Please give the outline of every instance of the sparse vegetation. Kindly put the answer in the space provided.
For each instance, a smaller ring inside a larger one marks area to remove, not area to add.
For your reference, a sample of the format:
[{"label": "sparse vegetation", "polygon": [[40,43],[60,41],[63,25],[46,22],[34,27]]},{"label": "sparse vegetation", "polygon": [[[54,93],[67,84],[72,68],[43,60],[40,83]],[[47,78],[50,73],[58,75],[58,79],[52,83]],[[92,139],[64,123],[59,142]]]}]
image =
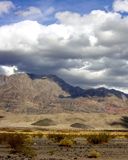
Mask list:
[{"label": "sparse vegetation", "polygon": [[59,144],[59,146],[72,147],[74,143],[74,141],[68,138],[65,138],[61,140]]},{"label": "sparse vegetation", "polygon": [[34,157],[38,154],[36,152],[32,147],[28,146],[26,146],[22,147],[19,151],[20,152],[26,156],[29,157]]},{"label": "sparse vegetation", "polygon": [[7,143],[7,135],[9,134],[2,134],[1,132],[0,137],[0,144]]},{"label": "sparse vegetation", "polygon": [[4,116],[0,115],[0,119],[4,118]]},{"label": "sparse vegetation", "polygon": [[[83,156],[90,158],[97,158],[103,156],[104,158],[107,153],[108,149],[112,148],[111,149],[114,154],[117,150],[114,150],[114,147],[112,149],[113,144],[112,142],[114,141],[114,146],[116,142],[117,142],[117,147],[119,152],[120,150],[121,152],[123,147],[127,147],[125,148],[126,152],[128,149],[127,145],[128,147],[128,143],[126,144],[127,140],[125,138],[128,134],[127,132],[119,132],[111,131],[113,132],[101,131],[94,131],[62,130],[34,130],[30,130],[30,133],[29,131],[25,129],[26,130],[12,130],[12,132],[2,131],[1,130],[0,136],[0,140],[1,146],[5,147],[6,146],[9,150],[11,154],[9,154],[9,151],[7,156],[12,157],[16,155],[17,160],[19,155],[23,159],[27,158],[34,159],[32,158],[38,159],[38,157],[50,157],[51,159],[54,157],[59,156],[66,159],[70,159],[72,155],[73,159],[80,159],[82,155]],[[117,139],[116,139],[106,145],[102,144],[103,145],[92,145],[94,144],[107,143],[110,138],[114,138],[115,135]],[[119,144],[117,140],[119,138],[119,142],[121,142],[121,144]],[[67,152],[67,155],[65,155],[65,152]],[[39,155],[36,157],[37,153]],[[105,149],[104,151],[104,147],[106,147]],[[103,151],[102,149],[103,146]],[[120,149],[121,146],[121,150]]]},{"label": "sparse vegetation", "polygon": [[48,139],[50,139],[54,141],[55,142],[59,142],[65,138],[65,135],[61,134],[51,134],[47,135]]},{"label": "sparse vegetation", "polygon": [[12,149],[11,151],[12,153],[16,153],[16,152],[24,154],[26,156],[34,156],[36,155],[34,151],[31,146],[32,142],[31,138],[28,135],[15,133],[1,133],[0,136],[0,141],[1,145],[2,143],[10,145],[11,149]]},{"label": "sparse vegetation", "polygon": [[87,141],[92,144],[97,144],[106,143],[110,140],[111,136],[107,133],[101,133],[99,134],[94,134],[90,135],[87,137]]},{"label": "sparse vegetation", "polygon": [[7,138],[7,143],[10,145],[12,149],[16,150],[23,147],[23,146],[26,142],[27,136],[22,134],[23,135],[19,134],[10,134]]},{"label": "sparse vegetation", "polygon": [[55,150],[54,152],[54,150],[50,150],[48,153],[48,154],[53,155],[54,155]]},{"label": "sparse vegetation", "polygon": [[97,158],[101,157],[101,156],[100,152],[99,152],[95,150],[91,150],[88,154],[87,157],[90,158]]}]

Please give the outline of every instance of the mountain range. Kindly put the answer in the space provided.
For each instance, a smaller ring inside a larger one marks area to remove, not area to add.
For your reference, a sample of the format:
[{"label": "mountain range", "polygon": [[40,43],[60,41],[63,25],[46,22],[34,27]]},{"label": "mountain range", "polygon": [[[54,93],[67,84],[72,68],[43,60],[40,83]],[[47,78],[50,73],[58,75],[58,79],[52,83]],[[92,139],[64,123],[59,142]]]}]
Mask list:
[{"label": "mountain range", "polygon": [[119,97],[119,98],[123,98],[124,96],[128,98],[128,94],[125,93],[114,89],[109,89],[102,87],[95,89],[94,88],[88,89],[83,89],[79,87],[75,87],[65,82],[65,81],[58,77],[59,76],[48,74],[50,75],[41,75],[27,74],[31,77],[30,78],[34,80],[35,79],[40,79],[45,77],[46,78],[50,79],[55,82],[65,91],[71,95],[69,96],[73,98],[82,97],[104,97],[113,95]]},{"label": "mountain range", "polygon": [[128,113],[128,94],[122,92],[114,89],[101,88],[93,89],[83,89],[79,87],[74,87],[55,75],[39,75],[22,73],[20,74],[15,74],[10,76],[0,75],[0,108],[4,110],[12,112],[16,112],[32,114],[67,112],[92,112],[105,113],[103,112],[112,113]]}]

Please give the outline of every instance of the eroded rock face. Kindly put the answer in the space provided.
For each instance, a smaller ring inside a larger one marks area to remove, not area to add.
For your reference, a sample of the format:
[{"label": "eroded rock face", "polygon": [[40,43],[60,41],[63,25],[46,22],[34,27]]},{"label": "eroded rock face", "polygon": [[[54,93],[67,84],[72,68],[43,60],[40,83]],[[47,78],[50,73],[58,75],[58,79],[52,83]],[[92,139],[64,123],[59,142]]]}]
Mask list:
[{"label": "eroded rock face", "polygon": [[48,78],[35,79],[33,80],[26,74],[18,74],[7,77],[8,76],[0,76],[0,106],[10,111],[21,111],[19,112],[30,110],[28,111],[36,112],[36,110],[42,109],[53,102],[54,101],[61,95],[66,96],[68,96],[68,93],[67,93],[61,89],[61,87],[53,81]]},{"label": "eroded rock face", "polygon": [[[128,113],[128,109],[127,108],[128,104],[128,100],[127,95],[119,91],[114,90],[110,90],[102,88],[103,89],[97,89],[85,90],[78,87],[74,87],[70,85],[61,79],[54,75],[36,76],[28,74],[23,73],[21,74],[17,74],[9,76],[0,76],[0,108],[5,109],[3,110],[14,112],[38,114],[45,113],[71,112],[85,112],[89,113],[91,112],[102,113],[106,112],[111,113]],[[123,98],[120,97],[123,95]]]}]

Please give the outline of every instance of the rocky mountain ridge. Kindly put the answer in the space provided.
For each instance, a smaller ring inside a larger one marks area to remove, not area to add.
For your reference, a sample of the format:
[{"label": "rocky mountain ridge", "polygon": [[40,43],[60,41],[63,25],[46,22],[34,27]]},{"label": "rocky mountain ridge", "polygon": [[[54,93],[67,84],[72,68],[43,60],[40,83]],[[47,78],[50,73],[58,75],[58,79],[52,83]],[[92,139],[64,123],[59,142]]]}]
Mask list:
[{"label": "rocky mountain ridge", "polygon": [[5,76],[1,75],[0,78],[0,108],[6,110],[6,111],[17,112],[25,112],[34,114],[64,112],[112,112],[127,112],[128,110],[127,108],[128,104],[128,95],[122,92],[112,89],[110,90],[105,88],[91,89],[85,90],[79,87],[74,87],[65,82],[65,81],[54,75],[46,75],[40,76],[42,75],[27,74],[24,73],[20,74],[16,74],[9,76]]},{"label": "rocky mountain ridge", "polygon": [[42,78],[46,77],[44,78],[48,78],[52,80],[58,84],[63,90],[69,93],[72,98],[83,97],[101,97],[112,96],[112,95],[116,96],[120,98],[123,98],[124,96],[128,98],[128,94],[125,93],[114,89],[109,89],[102,87],[95,89],[94,88],[88,89],[83,89],[77,86],[78,87],[75,87],[65,82],[65,81],[58,77],[59,76],[48,74],[50,75],[42,75],[41,77],[41,75],[27,74],[31,77],[29,78],[35,79]]}]

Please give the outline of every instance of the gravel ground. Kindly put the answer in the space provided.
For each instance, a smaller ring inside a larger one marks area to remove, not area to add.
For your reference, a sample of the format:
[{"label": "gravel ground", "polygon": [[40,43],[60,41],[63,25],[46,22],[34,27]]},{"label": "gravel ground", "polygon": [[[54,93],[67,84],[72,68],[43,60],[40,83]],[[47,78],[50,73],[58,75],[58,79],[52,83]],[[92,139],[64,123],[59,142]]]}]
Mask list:
[{"label": "gravel ground", "polygon": [[[38,139],[40,138],[35,138],[34,142],[33,147],[37,154],[37,156],[35,157],[26,157],[22,154],[10,154],[10,149],[8,146],[4,145],[0,145],[0,160],[87,160],[91,159],[91,160],[95,159],[102,160],[128,160],[128,139],[112,139],[109,143],[96,145],[92,145],[87,143],[86,139],[82,138],[77,138],[76,140],[76,144],[75,144],[71,147],[61,147],[56,143],[53,142],[53,141],[46,139],[48,138],[44,138]],[[91,150],[95,150],[100,153],[100,157],[98,158],[88,158],[88,154]]]}]

